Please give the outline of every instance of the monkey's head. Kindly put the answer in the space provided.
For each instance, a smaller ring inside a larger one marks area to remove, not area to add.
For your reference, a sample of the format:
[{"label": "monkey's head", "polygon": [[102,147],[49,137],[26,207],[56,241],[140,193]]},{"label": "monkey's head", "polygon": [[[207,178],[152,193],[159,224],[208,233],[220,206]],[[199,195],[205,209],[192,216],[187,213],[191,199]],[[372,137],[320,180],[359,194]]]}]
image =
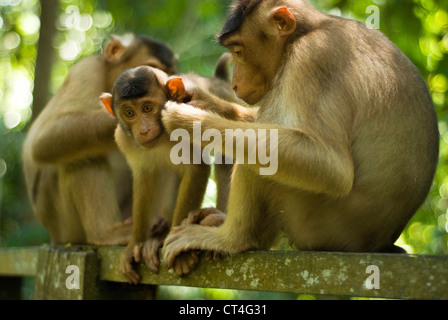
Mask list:
[{"label": "monkey's head", "polygon": [[177,69],[177,58],[171,49],[164,43],[144,35],[137,35],[130,34],[120,37],[116,36],[112,36],[107,44],[103,54],[107,64],[107,90],[111,89],[118,76],[126,70],[144,65],[160,69],[170,75],[175,73]]},{"label": "monkey's head", "polygon": [[139,144],[144,147],[150,148],[156,145],[164,131],[161,121],[161,112],[167,101],[172,100],[180,102],[185,102],[186,97],[188,96],[181,78],[168,79],[168,75],[164,72],[158,69],[147,66],[143,66],[128,70],[121,74],[114,86],[112,94],[104,93],[100,98],[109,113],[118,118],[119,124],[126,134]]},{"label": "monkey's head", "polygon": [[292,0],[236,0],[231,7],[229,15],[223,29],[217,36],[218,42],[229,49],[234,58],[234,65],[232,85],[238,97],[250,104],[254,104],[261,100],[271,87],[276,76],[286,59],[286,46],[304,33],[308,27],[308,7],[303,3],[304,13],[299,12],[288,5]]}]

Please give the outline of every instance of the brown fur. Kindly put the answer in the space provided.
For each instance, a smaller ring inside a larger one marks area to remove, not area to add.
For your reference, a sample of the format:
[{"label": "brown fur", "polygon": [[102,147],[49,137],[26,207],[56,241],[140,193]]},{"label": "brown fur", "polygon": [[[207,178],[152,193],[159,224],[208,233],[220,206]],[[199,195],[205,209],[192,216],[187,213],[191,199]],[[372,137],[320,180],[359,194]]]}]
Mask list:
[{"label": "brown fur", "polygon": [[[232,178],[226,221],[220,228],[213,228],[194,225],[181,227],[167,237],[164,247],[164,260],[170,268],[178,253],[190,250],[209,250],[227,253],[235,253],[250,249],[269,249],[274,242],[280,230],[284,230],[298,250],[359,251],[383,251],[390,249],[408,221],[425,199],[433,179],[438,157],[438,127],[430,96],[424,81],[410,61],[380,32],[367,29],[362,23],[323,14],[301,1],[278,1],[264,0],[231,32],[221,34],[221,42],[229,48],[235,57],[233,86],[238,95],[250,103],[258,103],[260,107],[256,123],[230,121],[213,114],[184,105],[169,104],[161,117],[168,132],[179,127],[191,131],[192,120],[202,121],[202,130],[217,129],[224,135],[224,129],[278,129],[279,136],[278,147],[279,168],[277,174],[270,176],[258,176],[259,164],[236,165]],[[248,1],[236,1],[235,8]],[[289,11],[278,9],[285,5]]]},{"label": "brown fur", "polygon": [[[132,262],[143,260],[153,272],[159,272],[158,250],[162,245],[170,226],[179,226],[187,217],[189,212],[200,208],[205,193],[210,171],[209,165],[203,164],[184,164],[176,165],[171,162],[170,151],[177,142],[172,142],[160,123],[161,110],[169,99],[174,97],[182,102],[189,93],[178,95],[179,87],[175,94],[170,93],[169,79],[167,74],[157,69],[146,67],[140,67],[126,71],[120,76],[114,87],[113,94],[104,94],[101,98],[106,106],[117,116],[119,123],[115,136],[119,148],[125,156],[133,172],[134,184],[133,230],[131,239],[121,256],[120,269],[130,283],[137,284],[141,276],[132,268]],[[228,82],[215,78],[205,78],[192,74],[181,76],[188,88],[198,87],[231,101],[238,101]],[[176,261],[176,272],[181,275],[195,266],[198,261],[197,253],[188,253]],[[189,219],[190,223],[196,223],[209,226],[221,224],[224,219],[218,214],[202,219]],[[170,192],[172,197],[176,197],[175,206],[165,206],[161,208],[156,206],[160,199],[169,196],[165,192]],[[222,199],[227,200],[227,186],[221,185],[218,191],[218,206]],[[218,181],[225,182],[230,175],[226,167],[220,167]],[[172,190],[160,189],[170,178],[176,188]],[[158,232],[148,231],[154,225],[158,226]],[[193,156],[193,147],[189,153]]]},{"label": "brown fur", "polygon": [[[117,150],[114,140],[116,120],[105,112],[98,102],[99,95],[103,92],[111,90],[113,83],[118,75],[128,68],[146,64],[170,70],[175,67],[174,55],[162,44],[144,36],[134,37],[128,48],[119,39],[112,36],[103,55],[87,57],[77,63],[70,71],[64,83],[32,125],[28,133],[23,150],[24,171],[29,195],[35,215],[48,231],[53,244],[66,244],[122,245],[128,242],[132,226],[123,223],[122,213],[129,205],[132,184],[129,170],[122,156]],[[171,61],[170,65],[164,65],[163,61]]]}]

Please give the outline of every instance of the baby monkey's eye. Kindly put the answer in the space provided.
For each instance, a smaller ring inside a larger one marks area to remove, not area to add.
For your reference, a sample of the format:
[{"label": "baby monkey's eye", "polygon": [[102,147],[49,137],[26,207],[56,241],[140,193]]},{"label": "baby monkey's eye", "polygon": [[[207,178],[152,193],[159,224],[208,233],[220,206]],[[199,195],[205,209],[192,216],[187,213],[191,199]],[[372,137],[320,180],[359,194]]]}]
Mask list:
[{"label": "baby monkey's eye", "polygon": [[148,105],[144,105],[143,108],[143,112],[145,113],[149,113],[153,112],[154,108],[155,107],[151,104],[146,104]]},{"label": "baby monkey's eye", "polygon": [[133,118],[135,115],[135,111],[133,109],[129,108],[128,108],[124,111],[124,115],[128,118]]}]

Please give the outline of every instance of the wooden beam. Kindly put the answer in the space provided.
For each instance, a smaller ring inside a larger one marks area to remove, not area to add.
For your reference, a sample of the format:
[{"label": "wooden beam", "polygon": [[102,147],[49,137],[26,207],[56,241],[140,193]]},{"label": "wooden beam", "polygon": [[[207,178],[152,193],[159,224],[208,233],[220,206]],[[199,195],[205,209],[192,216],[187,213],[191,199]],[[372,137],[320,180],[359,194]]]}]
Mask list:
[{"label": "wooden beam", "polygon": [[[138,269],[142,277],[141,283],[147,284],[198,287],[300,293],[322,295],[333,295],[363,297],[409,299],[448,299],[448,256],[350,253],[304,252],[256,251],[227,257],[218,262],[206,261],[203,257],[197,268],[188,276],[180,278],[172,271],[163,268],[157,276],[140,263]],[[122,248],[98,248],[101,259],[101,280],[125,282],[125,278],[119,273],[119,258]],[[379,289],[366,287],[374,283],[375,270],[379,272]],[[377,266],[372,271],[369,266]]]},{"label": "wooden beam", "polygon": [[43,300],[113,300],[120,299],[151,300],[155,298],[157,288],[154,286],[142,286],[136,287],[121,283],[105,282],[100,280],[99,271],[99,258],[94,247],[72,247],[68,249],[60,249],[42,248],[39,253],[38,269],[36,275],[34,294],[34,299]]},{"label": "wooden beam", "polygon": [[[255,251],[227,257],[218,262],[206,261],[203,257],[196,269],[186,277],[178,277],[173,271],[162,268],[159,274],[154,274],[143,264],[137,265],[142,278],[141,284],[215,288],[298,293],[306,294],[405,299],[448,299],[448,256],[353,253],[345,253],[278,251]],[[109,286],[119,286],[119,291],[126,287],[127,296],[131,297],[133,292],[149,286],[127,286],[125,278],[119,271],[119,260],[123,247],[91,247],[51,248],[34,248],[0,249],[0,277],[36,276],[36,298],[62,298],[73,299],[107,298],[113,290]],[[70,265],[79,266],[83,292],[68,292],[64,286],[67,277],[66,268]],[[146,294],[142,291],[137,297],[141,297]],[[370,284],[378,287],[370,288]]]},{"label": "wooden beam", "polygon": [[35,276],[37,271],[37,266],[39,254],[39,247],[29,247],[27,248],[0,248],[0,276],[12,276],[10,277],[19,276],[23,277],[26,276]]}]

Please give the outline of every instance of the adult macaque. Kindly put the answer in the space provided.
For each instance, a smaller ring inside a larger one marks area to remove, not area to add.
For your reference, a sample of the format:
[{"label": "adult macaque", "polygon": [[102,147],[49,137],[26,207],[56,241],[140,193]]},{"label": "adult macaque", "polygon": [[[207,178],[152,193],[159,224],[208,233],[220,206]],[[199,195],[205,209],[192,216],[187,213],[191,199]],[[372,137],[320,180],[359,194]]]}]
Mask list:
[{"label": "adult macaque", "polygon": [[132,36],[122,38],[112,37],[105,48],[104,54],[85,58],[77,63],[71,70],[64,83],[30,128],[23,150],[24,171],[29,195],[35,215],[48,231],[53,244],[65,244],[122,245],[128,243],[131,232],[131,226],[124,223],[121,210],[125,210],[131,199],[132,185],[129,169],[124,158],[119,154],[114,139],[116,120],[107,113],[98,101],[99,95],[112,89],[115,80],[124,70],[141,65],[150,65],[161,69],[171,74],[176,70],[177,62],[172,52],[165,44],[145,36]]},{"label": "adult macaque", "polygon": [[267,249],[272,246],[280,230],[284,230],[295,247],[300,250],[391,252],[400,251],[393,244],[409,220],[425,199],[432,182],[437,162],[439,137],[436,117],[426,85],[415,67],[384,35],[358,22],[327,15],[316,10],[301,0],[238,0],[232,5],[230,15],[218,39],[234,55],[233,87],[239,97],[248,103],[260,105],[256,123],[231,121],[188,105],[169,102],[162,114],[163,124],[169,133],[178,128],[185,128],[192,134],[192,121],[202,121],[202,130],[217,129],[224,136],[225,129],[257,129],[278,130],[278,140],[268,152],[278,152],[278,172],[270,176],[259,176],[260,163],[252,164],[237,164],[233,172],[226,219],[223,225],[217,228],[194,225],[183,226],[173,230],[164,243],[164,262],[171,268],[180,252],[199,249],[227,253],[235,253],[250,249]]},{"label": "adult macaque", "polygon": [[[159,271],[158,249],[161,247],[168,232],[170,222],[174,226],[179,226],[192,210],[199,209],[203,200],[211,168],[205,163],[193,164],[193,149],[190,153],[191,157],[189,164],[175,164],[171,157],[172,148],[176,143],[171,141],[161,124],[161,110],[169,99],[180,102],[187,102],[191,99],[185,87],[184,80],[190,86],[200,86],[229,100],[238,101],[229,83],[216,78],[204,78],[193,75],[169,79],[165,72],[151,67],[143,66],[124,72],[116,81],[112,94],[102,94],[101,100],[109,112],[118,118],[119,124],[115,134],[117,144],[127,160],[133,173],[134,184],[133,230],[131,239],[121,256],[120,269],[130,283],[138,284],[140,277],[131,265],[133,261],[139,262],[142,258],[150,269],[155,272]],[[180,180],[178,187],[176,207],[165,206],[163,210],[154,206],[166,191],[159,188],[172,173]],[[198,261],[197,253],[191,252],[176,262],[176,271],[181,275],[195,265]],[[219,214],[208,216],[202,219],[200,215],[185,222],[212,225],[222,224],[223,219]],[[151,221],[157,221],[150,226]]]},{"label": "adult macaque", "polygon": [[[255,121],[258,109],[254,107],[249,108],[239,105],[242,101],[234,98],[236,94],[227,92],[227,86],[222,86],[223,90],[222,92],[217,91],[221,86],[213,85],[209,78],[205,78],[190,74],[189,77],[194,77],[201,85],[197,85],[194,91],[195,107],[202,108],[231,120]],[[226,212],[229,193],[230,179],[233,166],[230,161],[221,155],[215,153],[215,158],[221,161],[215,161],[215,178],[217,185],[217,195],[216,208],[221,211]],[[229,74],[229,66],[232,60],[232,54],[226,53],[221,56],[218,62],[215,71],[214,77],[228,82]],[[211,95],[207,92],[214,92],[214,95]]]}]

